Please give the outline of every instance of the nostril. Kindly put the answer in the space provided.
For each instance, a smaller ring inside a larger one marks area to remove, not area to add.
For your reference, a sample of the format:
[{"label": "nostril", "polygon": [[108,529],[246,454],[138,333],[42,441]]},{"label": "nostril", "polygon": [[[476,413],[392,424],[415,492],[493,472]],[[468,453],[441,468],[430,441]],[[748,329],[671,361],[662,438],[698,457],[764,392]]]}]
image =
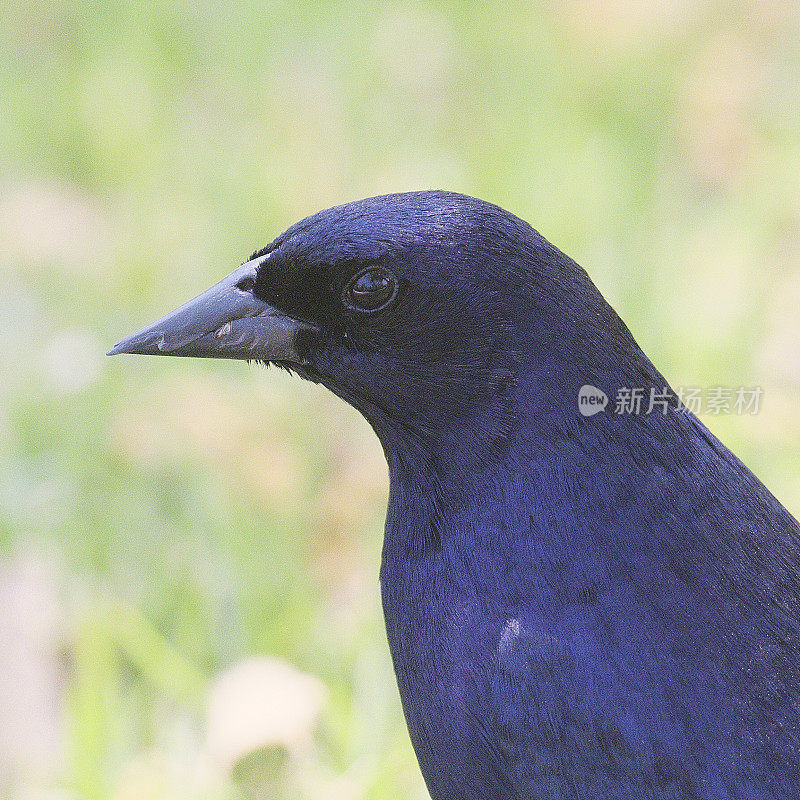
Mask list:
[{"label": "nostril", "polygon": [[243,292],[252,292],[255,286],[255,280],[253,276],[248,276],[241,279],[236,285],[239,290]]}]

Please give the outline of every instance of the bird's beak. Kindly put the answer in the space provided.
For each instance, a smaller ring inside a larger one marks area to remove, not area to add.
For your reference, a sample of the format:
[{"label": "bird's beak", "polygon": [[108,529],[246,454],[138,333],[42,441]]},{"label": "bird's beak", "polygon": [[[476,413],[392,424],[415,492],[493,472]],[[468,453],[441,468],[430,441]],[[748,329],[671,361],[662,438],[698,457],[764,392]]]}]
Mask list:
[{"label": "bird's beak", "polygon": [[[254,279],[262,257],[248,262],[206,291],[160,319],[125,338],[108,351],[108,356],[124,353],[139,354],[277,361],[301,363],[296,346],[296,335],[303,330],[310,330],[309,326],[283,314],[257,298],[247,287],[247,279]],[[245,288],[238,288],[245,282]]]}]

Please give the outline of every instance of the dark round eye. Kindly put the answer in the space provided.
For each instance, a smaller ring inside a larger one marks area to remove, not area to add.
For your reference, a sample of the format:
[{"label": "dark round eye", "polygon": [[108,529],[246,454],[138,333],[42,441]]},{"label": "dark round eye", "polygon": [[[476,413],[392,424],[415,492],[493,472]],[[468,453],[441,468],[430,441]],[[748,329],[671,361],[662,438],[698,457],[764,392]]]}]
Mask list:
[{"label": "dark round eye", "polygon": [[396,295],[398,287],[398,281],[392,273],[382,267],[370,267],[356,274],[345,286],[342,296],[344,304],[351,310],[360,312],[371,313],[378,311],[389,305]]}]

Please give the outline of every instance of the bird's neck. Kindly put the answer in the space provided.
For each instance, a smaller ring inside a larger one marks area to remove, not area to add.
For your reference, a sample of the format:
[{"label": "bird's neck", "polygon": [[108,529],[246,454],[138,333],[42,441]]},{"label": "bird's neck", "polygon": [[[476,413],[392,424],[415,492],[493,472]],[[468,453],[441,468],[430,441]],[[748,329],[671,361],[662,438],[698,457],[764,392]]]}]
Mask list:
[{"label": "bird's neck", "polygon": [[[685,453],[673,452],[686,438],[687,415],[670,406],[669,414],[615,414],[614,400],[621,389],[635,389],[645,396],[666,389],[665,379],[642,352],[625,326],[598,294],[597,314],[608,322],[596,336],[597,326],[576,315],[576,329],[560,339],[534,325],[519,329],[510,340],[492,348],[492,357],[462,385],[456,376],[450,395],[441,398],[442,414],[419,425],[413,417],[401,424],[375,407],[364,411],[381,439],[389,464],[390,490],[384,551],[384,569],[405,568],[417,559],[421,566],[443,558],[462,559],[467,570],[501,571],[511,539],[551,541],[554,548],[568,545],[565,530],[579,537],[582,524],[596,517],[597,508],[624,507],[656,474],[685,459]],[[605,391],[609,404],[604,412],[584,417],[579,404],[582,387],[589,385]],[[470,558],[483,552],[487,558]]]},{"label": "bird's neck", "polygon": [[[502,436],[491,438],[492,426],[467,430],[456,428],[432,442],[413,437],[393,441],[386,450],[390,474],[390,489],[383,558],[383,570],[423,568],[444,559],[480,583],[482,570],[496,575],[505,568],[517,542],[538,541],[555,550],[574,547],[591,521],[608,514],[608,509],[626,509],[637,495],[655,485],[680,462],[688,472],[687,455],[679,446],[692,434],[690,416],[671,407],[668,415],[617,415],[612,411],[585,418],[578,410],[578,393],[582,379],[579,375],[560,392],[548,391],[538,375],[519,382],[508,419],[514,418]],[[621,538],[631,527],[624,522],[614,527]],[[655,372],[652,386],[664,379]],[[584,557],[591,562],[595,555],[587,550]]]}]

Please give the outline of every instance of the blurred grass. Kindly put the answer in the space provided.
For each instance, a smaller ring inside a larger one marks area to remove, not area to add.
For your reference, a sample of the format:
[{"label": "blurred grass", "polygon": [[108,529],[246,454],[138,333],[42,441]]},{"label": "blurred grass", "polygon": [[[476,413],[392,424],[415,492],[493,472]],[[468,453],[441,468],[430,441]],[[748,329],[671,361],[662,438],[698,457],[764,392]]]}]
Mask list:
[{"label": "blurred grass", "polygon": [[[360,418],[319,388],[240,364],[124,359],[105,362],[106,346],[213,282],[299,217],[328,205],[376,193],[439,186],[485,197],[521,215],[585,266],[674,385],[763,385],[766,399],[760,415],[707,420],[795,514],[800,513],[800,47],[797,5],[786,2],[650,2],[579,0],[533,4],[194,3],[7,0],[0,9],[0,329],[0,588],[7,620],[0,630],[0,741],[0,795],[15,798],[425,798],[403,723],[382,630],[377,581],[386,476],[379,447]],[[222,670],[257,652],[273,654],[321,680],[330,695],[307,744],[249,756],[233,770],[212,771],[205,754],[207,694]]]}]

